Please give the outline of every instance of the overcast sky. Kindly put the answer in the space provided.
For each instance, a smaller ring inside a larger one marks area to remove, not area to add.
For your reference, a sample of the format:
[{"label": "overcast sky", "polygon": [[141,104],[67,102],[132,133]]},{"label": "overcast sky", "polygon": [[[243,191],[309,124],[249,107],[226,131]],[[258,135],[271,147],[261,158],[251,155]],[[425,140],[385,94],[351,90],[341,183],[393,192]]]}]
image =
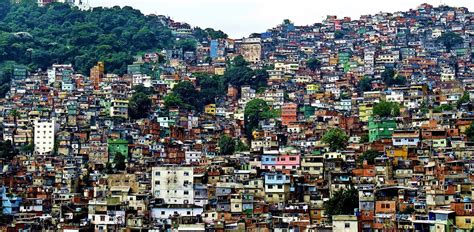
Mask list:
[{"label": "overcast sky", "polygon": [[90,6],[123,6],[127,5],[139,9],[146,14],[152,13],[170,16],[176,21],[186,22],[194,26],[198,26],[202,28],[210,27],[222,30],[228,34],[233,38],[238,38],[249,35],[254,32],[263,32],[267,29],[275,26],[287,18],[299,25],[306,25],[321,21],[327,15],[349,16],[354,19],[358,19],[360,15],[377,13],[381,11],[386,12],[404,11],[415,8],[422,3],[429,3],[436,6],[442,3],[452,6],[463,6],[468,8],[472,11],[474,8],[474,0],[360,0],[89,0]]}]

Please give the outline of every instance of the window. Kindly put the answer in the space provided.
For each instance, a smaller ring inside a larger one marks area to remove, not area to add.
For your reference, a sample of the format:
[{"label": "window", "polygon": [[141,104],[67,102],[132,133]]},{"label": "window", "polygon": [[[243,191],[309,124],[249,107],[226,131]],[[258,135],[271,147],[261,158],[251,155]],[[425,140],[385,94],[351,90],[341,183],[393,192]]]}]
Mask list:
[{"label": "window", "polygon": [[160,181],[155,181],[155,185],[160,185]]},{"label": "window", "polygon": [[189,193],[189,191],[184,191],[184,195],[188,195]]},{"label": "window", "polygon": [[470,218],[466,218],[465,221],[466,224],[471,224],[471,219]]},{"label": "window", "polygon": [[161,215],[165,215],[165,211],[161,211]]},{"label": "window", "polygon": [[345,225],[345,228],[350,228],[350,223],[345,223],[344,227]]},{"label": "window", "polygon": [[184,176],[189,176],[189,172],[184,172]]},{"label": "window", "polygon": [[472,210],[472,204],[465,204],[465,210]]},{"label": "window", "polygon": [[283,185],[278,185],[278,189],[283,189]]},{"label": "window", "polygon": [[239,208],[239,204],[235,204],[235,208]]},{"label": "window", "polygon": [[155,172],[155,176],[160,176],[160,172],[158,171],[159,172]]}]

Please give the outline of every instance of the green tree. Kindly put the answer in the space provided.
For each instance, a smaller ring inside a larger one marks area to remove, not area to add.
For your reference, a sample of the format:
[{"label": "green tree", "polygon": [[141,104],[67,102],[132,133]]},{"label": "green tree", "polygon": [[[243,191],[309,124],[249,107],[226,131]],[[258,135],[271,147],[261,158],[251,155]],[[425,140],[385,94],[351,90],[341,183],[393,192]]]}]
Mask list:
[{"label": "green tree", "polygon": [[315,58],[311,58],[306,61],[306,65],[310,70],[314,72],[315,71],[321,67],[321,61]]},{"label": "green tree", "polygon": [[246,133],[248,138],[251,138],[252,132],[257,128],[260,121],[274,117],[273,113],[270,108],[264,100],[260,99],[253,99],[246,104],[244,112],[244,116]]},{"label": "green tree", "polygon": [[115,170],[122,171],[124,171],[126,168],[126,158],[123,154],[119,153],[116,153],[114,159],[114,166]]},{"label": "green tree", "polygon": [[10,161],[17,155],[17,151],[14,148],[11,141],[9,140],[1,142],[0,143],[0,158],[7,160],[5,161]]},{"label": "green tree", "polygon": [[227,135],[223,135],[219,140],[218,144],[221,156],[222,155],[231,155],[234,153],[235,149],[235,143],[234,139]]},{"label": "green tree", "polygon": [[379,157],[381,155],[380,152],[379,152],[375,150],[366,150],[362,155],[358,157],[358,161],[361,166],[365,160],[366,160],[369,165],[373,165],[375,162],[375,158]]},{"label": "green tree", "polygon": [[221,78],[218,76],[202,75],[198,75],[197,78],[200,89],[199,96],[203,105],[214,103],[216,98],[225,94],[225,90],[221,81]]},{"label": "green tree", "polygon": [[129,106],[128,110],[129,116],[132,119],[139,119],[148,117],[149,114],[151,110],[152,104],[152,102],[148,95],[145,95],[147,94],[140,92],[138,92],[134,94],[129,102]]},{"label": "green tree", "polygon": [[358,208],[359,203],[358,196],[358,192],[354,187],[349,189],[343,189],[336,192],[333,195],[329,200],[324,203],[325,214],[331,219],[333,215],[353,215],[356,208]]},{"label": "green tree", "polygon": [[336,39],[340,39],[344,38],[345,34],[345,32],[341,30],[336,30],[334,34],[334,38]]},{"label": "green tree", "polygon": [[366,132],[366,134],[363,134],[361,137],[359,142],[361,143],[365,143],[369,142],[369,136]]},{"label": "green tree", "polygon": [[228,37],[228,35],[220,30],[217,30],[217,31],[211,28],[206,28],[205,30],[210,38],[213,39],[227,39]]},{"label": "green tree", "polygon": [[444,33],[439,37],[438,37],[437,41],[445,46],[448,51],[451,51],[452,48],[459,45],[463,43],[463,38],[459,35],[458,34],[451,31],[449,31]]},{"label": "green tree", "polygon": [[462,105],[469,102],[470,100],[470,96],[469,92],[465,91],[459,100],[457,101],[456,106],[459,110],[460,109]]},{"label": "green tree", "polygon": [[177,48],[179,48],[183,49],[184,52],[191,51],[195,51],[196,49],[197,44],[195,40],[193,39],[179,39],[176,44]]},{"label": "green tree", "polygon": [[373,114],[375,115],[383,118],[388,117],[396,117],[400,115],[400,107],[398,103],[393,102],[382,101],[374,105],[373,110]]},{"label": "green tree", "polygon": [[26,154],[30,154],[34,152],[34,144],[32,143],[25,145],[20,148],[20,151]]},{"label": "green tree", "polygon": [[166,108],[175,107],[183,107],[188,108],[181,98],[180,97],[173,93],[169,94],[164,98],[164,103]]},{"label": "green tree", "polygon": [[242,55],[239,55],[235,57],[234,58],[232,61],[232,65],[235,67],[244,67],[248,65],[247,61],[246,61]]},{"label": "green tree", "polygon": [[239,139],[238,138],[236,143],[237,143],[235,150],[236,151],[238,152],[249,151],[249,147],[243,142]]},{"label": "green tree", "polygon": [[329,130],[323,135],[321,141],[329,145],[329,149],[332,151],[336,151],[340,150],[345,149],[348,143],[349,137],[342,129],[338,128],[334,128]]},{"label": "green tree", "polygon": [[156,51],[157,49],[170,48],[174,45],[175,41],[170,29],[156,16],[147,16],[130,7],[96,8],[88,11],[84,11],[66,4],[57,3],[51,4],[46,7],[39,7],[35,1],[27,0],[22,0],[20,4],[14,4],[10,5],[8,0],[0,1],[0,20],[2,20],[0,27],[0,61],[8,60],[27,65],[32,69],[40,68],[44,70],[53,63],[67,63],[74,64],[75,68],[83,74],[88,74],[91,67],[99,60],[106,62],[106,71],[111,73],[122,74],[126,72],[127,64],[133,62],[133,56],[140,52],[149,51]]},{"label": "green tree", "polygon": [[371,78],[367,77],[362,78],[359,82],[359,86],[358,86],[360,91],[362,92],[371,91],[372,89],[372,82]]},{"label": "green tree", "polygon": [[401,85],[405,85],[406,83],[406,78],[397,76],[393,68],[387,68],[383,71],[385,72],[382,72],[381,77],[386,86]]},{"label": "green tree", "polygon": [[469,142],[470,141],[474,141],[474,123],[473,123],[466,129],[465,134]]},{"label": "green tree", "polygon": [[434,114],[435,113],[439,113],[447,111],[451,111],[454,110],[454,106],[450,104],[444,104],[442,105],[441,105],[433,109]]},{"label": "green tree", "polygon": [[191,82],[187,81],[183,81],[175,85],[173,89],[173,93],[181,99],[185,105],[192,108],[193,109],[198,109],[198,110],[202,108],[201,100],[199,96],[199,92],[196,89],[196,88]]}]

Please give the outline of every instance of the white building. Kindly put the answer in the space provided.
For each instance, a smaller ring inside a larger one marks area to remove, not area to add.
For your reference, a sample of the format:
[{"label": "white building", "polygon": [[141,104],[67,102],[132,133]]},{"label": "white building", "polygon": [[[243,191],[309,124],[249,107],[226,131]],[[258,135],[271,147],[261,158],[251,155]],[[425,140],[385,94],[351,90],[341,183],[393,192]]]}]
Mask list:
[{"label": "white building", "polygon": [[202,152],[198,151],[185,151],[185,159],[187,164],[199,163],[202,157]]},{"label": "white building", "polygon": [[332,217],[333,223],[333,231],[342,232],[357,232],[358,230],[358,221],[356,216],[350,215],[336,215]]},{"label": "white building", "polygon": [[169,204],[194,204],[194,197],[193,180],[194,176],[193,171],[193,167],[166,166],[162,167],[152,167],[152,192],[154,197],[159,199],[163,199],[164,203]]},{"label": "white building", "polygon": [[54,148],[55,140],[55,134],[58,129],[58,124],[56,124],[54,119],[50,120],[36,120],[34,123],[34,138],[35,152],[39,154],[46,154],[52,152]]},{"label": "white building", "polygon": [[136,74],[132,76],[133,82],[133,86],[142,85],[147,88],[150,88],[152,85],[152,80],[150,76],[142,74]]}]

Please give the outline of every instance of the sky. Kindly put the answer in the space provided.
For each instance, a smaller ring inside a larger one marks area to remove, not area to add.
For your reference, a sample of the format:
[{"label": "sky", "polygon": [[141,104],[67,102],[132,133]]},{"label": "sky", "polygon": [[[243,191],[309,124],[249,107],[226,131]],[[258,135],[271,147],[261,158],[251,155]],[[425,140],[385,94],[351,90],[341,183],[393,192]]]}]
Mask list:
[{"label": "sky", "polygon": [[373,14],[380,12],[389,12],[404,11],[415,8],[425,2],[436,6],[441,3],[452,6],[462,6],[474,11],[474,0],[88,0],[91,6],[131,6],[147,14],[156,14],[169,16],[176,21],[188,23],[203,28],[209,27],[226,32],[232,38],[239,38],[247,36],[255,32],[263,32],[279,24],[285,19],[289,19],[297,25],[309,25],[321,21],[328,15],[336,15],[340,17],[348,16],[354,19],[359,19],[360,15]]}]

